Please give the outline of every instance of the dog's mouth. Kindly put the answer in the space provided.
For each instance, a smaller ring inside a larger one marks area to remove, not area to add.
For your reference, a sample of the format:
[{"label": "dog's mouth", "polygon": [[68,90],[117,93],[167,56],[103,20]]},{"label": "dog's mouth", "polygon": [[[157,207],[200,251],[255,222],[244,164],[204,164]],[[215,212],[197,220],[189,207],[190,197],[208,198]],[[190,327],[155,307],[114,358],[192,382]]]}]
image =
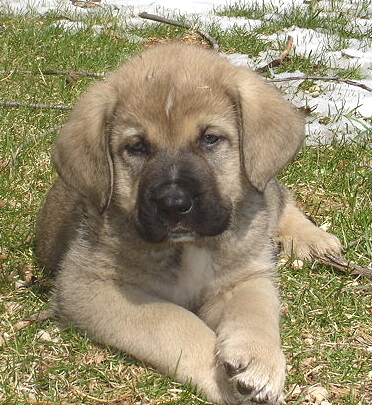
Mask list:
[{"label": "dog's mouth", "polygon": [[191,230],[187,227],[183,226],[183,225],[179,223],[168,232],[167,239],[170,241],[177,243],[190,242],[194,241],[197,237],[198,236],[196,232]]}]

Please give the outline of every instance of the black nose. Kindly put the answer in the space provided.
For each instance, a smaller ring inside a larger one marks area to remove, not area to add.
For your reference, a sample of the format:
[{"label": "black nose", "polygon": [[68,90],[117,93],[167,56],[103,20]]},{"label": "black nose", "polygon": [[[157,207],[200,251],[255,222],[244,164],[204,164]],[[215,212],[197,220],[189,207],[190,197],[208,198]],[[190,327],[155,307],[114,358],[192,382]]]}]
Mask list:
[{"label": "black nose", "polygon": [[183,216],[191,212],[193,207],[193,199],[191,195],[187,189],[176,184],[171,184],[165,186],[159,191],[155,197],[156,204],[159,211],[167,215],[167,217],[173,220],[179,220]]}]

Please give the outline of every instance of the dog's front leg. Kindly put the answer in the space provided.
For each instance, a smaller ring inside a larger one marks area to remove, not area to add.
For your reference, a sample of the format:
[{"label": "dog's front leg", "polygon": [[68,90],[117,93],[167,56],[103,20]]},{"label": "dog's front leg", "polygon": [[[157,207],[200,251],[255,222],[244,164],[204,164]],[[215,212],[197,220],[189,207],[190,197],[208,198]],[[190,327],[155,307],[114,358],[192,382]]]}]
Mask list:
[{"label": "dog's front leg", "polygon": [[[255,277],[238,285],[222,298],[223,304],[216,302],[217,310],[214,315],[221,317],[216,325],[217,343],[217,352],[218,362],[223,365],[232,384],[238,401],[245,404],[256,403],[278,404],[282,402],[282,394],[285,378],[285,359],[281,349],[279,327],[279,304],[277,291],[270,277]],[[215,310],[211,306],[211,313]]]},{"label": "dog's front leg", "polygon": [[216,337],[214,332],[196,315],[182,307],[146,293],[136,286],[119,284],[87,276],[79,277],[70,270],[64,271],[57,280],[55,297],[56,309],[60,316],[72,322],[95,340],[127,352],[137,358],[152,365],[165,374],[174,376],[181,382],[190,383],[205,393],[210,401],[217,403],[230,403],[228,384],[222,367],[216,367],[215,354]]}]

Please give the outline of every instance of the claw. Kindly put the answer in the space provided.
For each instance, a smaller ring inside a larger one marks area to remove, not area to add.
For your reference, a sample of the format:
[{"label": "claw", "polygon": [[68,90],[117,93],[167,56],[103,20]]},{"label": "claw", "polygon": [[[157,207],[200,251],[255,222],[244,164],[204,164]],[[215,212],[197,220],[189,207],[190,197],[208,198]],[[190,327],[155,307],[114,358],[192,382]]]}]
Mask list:
[{"label": "claw", "polygon": [[236,365],[226,362],[224,364],[225,371],[229,378],[231,378],[240,373],[246,370],[247,366],[244,366],[241,364]]},{"label": "claw", "polygon": [[246,385],[246,384],[240,381],[238,381],[236,386],[238,391],[241,395],[248,396],[253,396],[255,389],[254,387],[250,385]]}]

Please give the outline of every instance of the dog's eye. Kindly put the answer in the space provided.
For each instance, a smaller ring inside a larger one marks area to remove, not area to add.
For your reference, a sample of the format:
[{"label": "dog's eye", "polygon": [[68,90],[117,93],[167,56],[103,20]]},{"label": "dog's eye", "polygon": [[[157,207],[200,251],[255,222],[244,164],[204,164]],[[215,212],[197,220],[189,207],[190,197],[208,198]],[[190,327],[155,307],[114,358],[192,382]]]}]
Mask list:
[{"label": "dog's eye", "polygon": [[208,149],[212,148],[216,146],[220,143],[223,138],[223,137],[213,134],[204,134],[200,139],[200,144],[202,148],[208,148]]},{"label": "dog's eye", "polygon": [[127,144],[124,148],[129,155],[137,155],[135,156],[147,155],[149,151],[149,149],[147,143],[143,140],[139,140],[133,143],[129,144]]}]

